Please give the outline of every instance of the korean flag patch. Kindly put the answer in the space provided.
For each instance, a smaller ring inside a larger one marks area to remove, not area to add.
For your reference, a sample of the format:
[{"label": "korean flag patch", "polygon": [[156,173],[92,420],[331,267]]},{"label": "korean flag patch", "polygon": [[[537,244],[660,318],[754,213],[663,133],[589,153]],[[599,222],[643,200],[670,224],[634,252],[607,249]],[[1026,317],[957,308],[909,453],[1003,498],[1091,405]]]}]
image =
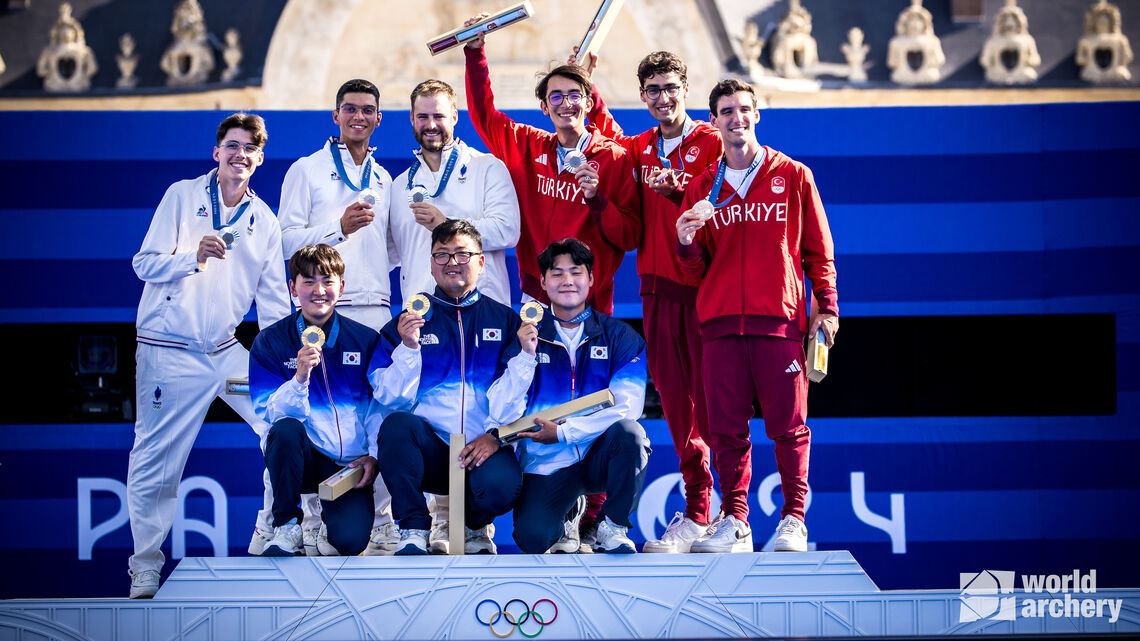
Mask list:
[{"label": "korean flag patch", "polygon": [[342,365],[359,365],[361,361],[361,357],[360,352],[349,352],[345,351],[347,352],[342,352]]},{"label": "korean flag patch", "polygon": [[485,341],[496,341],[501,342],[502,338],[502,331],[498,328],[484,328],[482,334],[482,339]]},{"label": "korean flag patch", "polygon": [[590,348],[590,359],[608,359],[608,346],[594,346]]}]

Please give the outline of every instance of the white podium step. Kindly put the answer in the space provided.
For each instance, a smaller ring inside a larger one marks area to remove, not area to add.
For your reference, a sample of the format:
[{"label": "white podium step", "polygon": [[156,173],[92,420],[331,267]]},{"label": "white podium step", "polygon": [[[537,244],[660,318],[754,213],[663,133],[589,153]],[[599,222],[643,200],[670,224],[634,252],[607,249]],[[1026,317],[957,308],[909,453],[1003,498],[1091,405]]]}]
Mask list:
[{"label": "white podium step", "polygon": [[1140,590],[1101,590],[1092,597],[1124,600],[1119,619],[1062,617],[969,620],[962,613],[963,594],[956,590],[920,591],[879,591],[848,552],[652,555],[516,555],[452,557],[184,558],[152,601],[106,600],[0,601],[0,641],[32,639],[265,640],[416,639],[606,639],[860,636],[1070,632],[1140,632]]}]

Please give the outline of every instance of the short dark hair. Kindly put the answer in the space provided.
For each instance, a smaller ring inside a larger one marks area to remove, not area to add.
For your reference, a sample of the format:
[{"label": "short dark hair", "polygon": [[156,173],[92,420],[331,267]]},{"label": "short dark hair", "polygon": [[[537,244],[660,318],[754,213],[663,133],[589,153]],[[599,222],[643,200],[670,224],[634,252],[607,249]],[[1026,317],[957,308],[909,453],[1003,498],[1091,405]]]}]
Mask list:
[{"label": "short dark hair", "polygon": [[460,235],[466,236],[472,239],[480,253],[482,250],[482,238],[480,233],[469,221],[458,219],[445,219],[445,221],[436,226],[432,231],[431,236],[431,245],[442,244]]},{"label": "short dark hair", "polygon": [[372,83],[363,79],[351,79],[342,84],[337,92],[335,108],[339,109],[342,103],[345,94],[350,93],[366,93],[372,95],[376,100],[379,105],[379,89]]},{"label": "short dark hair", "polygon": [[324,244],[310,244],[302,247],[294,253],[289,262],[289,270],[290,276],[293,281],[300,277],[331,276],[343,277],[345,270],[345,264],[339,252],[331,246]]},{"label": "short dark hair", "polygon": [[566,78],[579,85],[585,97],[589,97],[592,93],[593,86],[589,76],[583,68],[576,64],[563,64],[553,69],[547,73],[541,78],[536,87],[535,92],[536,97],[541,101],[545,102],[547,89],[549,82],[552,77],[558,76]]},{"label": "short dark hair", "polygon": [[594,263],[594,254],[587,244],[575,238],[567,238],[553,243],[540,253],[537,259],[540,272],[543,276],[552,268],[557,257],[563,255],[569,255],[575,265],[584,266],[591,275]]},{"label": "short dark hair", "polygon": [[664,75],[675,72],[682,83],[687,83],[687,66],[679,56],[667,51],[657,51],[646,56],[638,65],[637,74],[640,86],[644,86],[646,80],[655,75]]},{"label": "short dark hair", "polygon": [[709,100],[710,114],[715,117],[717,113],[717,103],[720,98],[733,95],[739,92],[744,92],[749,94],[752,98],[754,107],[758,106],[756,95],[755,91],[752,86],[736,79],[730,78],[717,83],[710,93]]},{"label": "short dark hair", "polygon": [[448,97],[454,109],[457,109],[456,93],[453,87],[447,83],[436,79],[429,79],[418,84],[412,91],[410,97],[411,107],[414,113],[416,99],[421,96],[429,96],[442,94]]},{"label": "short dark hair", "polygon": [[216,144],[221,145],[227,132],[231,129],[237,128],[247,131],[250,135],[252,143],[259,147],[263,147],[267,144],[268,136],[264,121],[259,115],[239,112],[227,117],[219,124],[216,135]]}]

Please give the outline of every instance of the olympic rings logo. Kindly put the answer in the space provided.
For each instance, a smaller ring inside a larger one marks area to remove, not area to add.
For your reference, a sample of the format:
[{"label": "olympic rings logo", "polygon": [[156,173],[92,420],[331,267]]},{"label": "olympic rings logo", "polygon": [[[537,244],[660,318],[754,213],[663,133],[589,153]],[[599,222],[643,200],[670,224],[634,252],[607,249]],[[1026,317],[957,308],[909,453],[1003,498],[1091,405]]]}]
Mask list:
[{"label": "olympic rings logo", "polygon": [[[509,601],[502,607],[494,599],[485,599],[478,604],[475,609],[475,617],[479,624],[487,626],[495,637],[506,638],[512,635],[516,628],[523,637],[532,638],[539,636],[544,628],[552,623],[557,619],[558,611],[556,604],[548,598],[539,599],[530,607],[521,599],[516,598]],[[500,618],[504,618],[511,626],[505,634],[499,632],[494,627]],[[551,606],[554,612],[543,615],[538,612],[539,606],[545,602]],[[529,633],[523,626],[532,619],[538,627],[534,629],[533,633]],[[516,609],[518,614],[510,612],[510,606],[515,603],[520,603],[524,609]],[[489,614],[490,618],[485,621],[480,614],[481,609]],[[492,613],[482,606],[492,604],[496,610]]]}]

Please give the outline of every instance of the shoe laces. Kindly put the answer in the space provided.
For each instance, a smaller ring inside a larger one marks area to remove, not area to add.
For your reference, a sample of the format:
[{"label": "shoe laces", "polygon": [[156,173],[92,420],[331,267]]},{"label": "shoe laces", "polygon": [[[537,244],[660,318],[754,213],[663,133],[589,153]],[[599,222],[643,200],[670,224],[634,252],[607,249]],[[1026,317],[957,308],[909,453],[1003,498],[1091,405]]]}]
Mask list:
[{"label": "shoe laces", "polygon": [[401,529],[400,532],[400,540],[401,542],[405,541],[414,537],[421,538],[426,536],[427,532],[423,530],[409,529]]},{"label": "shoe laces", "polygon": [[799,526],[799,522],[792,517],[789,516],[784,518],[778,526],[778,533],[782,535],[786,534],[793,535],[799,534],[800,527]]},{"label": "shoe laces", "polygon": [[711,521],[707,527],[706,531],[706,535],[710,536],[714,534],[718,531],[719,527],[725,519],[725,514],[722,512],[717,515],[715,519]]},{"label": "shoe laces", "polygon": [[667,526],[664,533],[661,538],[662,541],[670,540],[678,537],[678,532],[683,525],[684,521],[684,514],[681,512],[676,512],[674,516]]}]

